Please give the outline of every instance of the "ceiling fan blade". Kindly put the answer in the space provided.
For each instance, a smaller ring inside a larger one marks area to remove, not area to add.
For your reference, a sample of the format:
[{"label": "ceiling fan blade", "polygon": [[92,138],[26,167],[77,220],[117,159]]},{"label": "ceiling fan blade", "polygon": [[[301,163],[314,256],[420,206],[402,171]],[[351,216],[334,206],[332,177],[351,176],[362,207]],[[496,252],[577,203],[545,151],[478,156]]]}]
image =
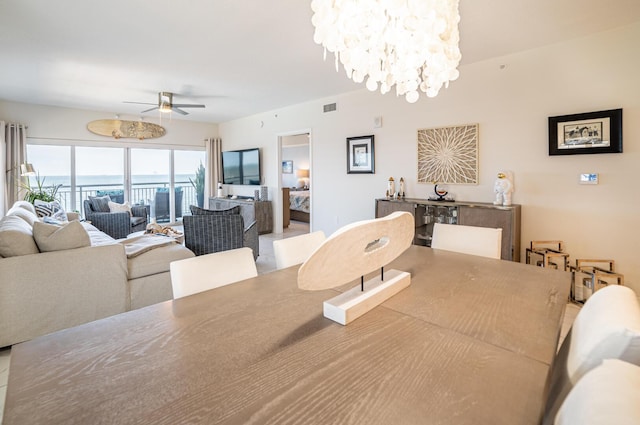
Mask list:
[{"label": "ceiling fan blade", "polygon": [[155,103],[138,102],[128,101],[123,101],[123,103],[133,104],[150,105],[158,105]]},{"label": "ceiling fan blade", "polygon": [[177,107],[186,108],[184,107],[193,108],[204,108],[207,106],[200,104],[172,104],[173,107]]},{"label": "ceiling fan blade", "polygon": [[178,108],[174,105],[173,104],[171,110],[180,114],[184,115],[188,115],[188,112],[182,110]]},{"label": "ceiling fan blade", "polygon": [[158,108],[158,106],[156,106],[154,107],[140,112],[142,113],[151,112],[149,111],[157,110]]}]

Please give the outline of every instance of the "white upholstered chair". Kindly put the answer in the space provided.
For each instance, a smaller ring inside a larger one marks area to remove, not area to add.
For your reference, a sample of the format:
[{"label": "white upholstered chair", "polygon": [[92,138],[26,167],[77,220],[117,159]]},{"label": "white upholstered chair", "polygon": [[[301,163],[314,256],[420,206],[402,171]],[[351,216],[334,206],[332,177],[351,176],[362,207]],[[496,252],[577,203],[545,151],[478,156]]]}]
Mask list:
[{"label": "white upholstered chair", "polygon": [[486,257],[497,259],[501,259],[501,249],[502,229],[449,224],[435,223],[434,225],[431,246],[433,248]]},{"label": "white upholstered chair", "polygon": [[326,238],[324,232],[320,231],[310,233],[274,241],[273,243],[276,265],[277,270],[302,263],[323,243]]},{"label": "white upholstered chair", "polygon": [[[553,363],[549,381],[546,409],[543,420],[543,425],[550,425],[554,423],[557,412],[569,393],[590,371],[595,369],[608,359],[618,359],[640,366],[640,306],[636,293],[630,288],[618,285],[609,285],[593,294],[587,301],[578,314]],[[584,423],[579,421],[573,423]]]},{"label": "white upholstered chair", "polygon": [[257,276],[257,270],[252,250],[246,246],[242,248],[218,252],[172,262],[170,264],[170,273],[174,299],[176,299]]}]

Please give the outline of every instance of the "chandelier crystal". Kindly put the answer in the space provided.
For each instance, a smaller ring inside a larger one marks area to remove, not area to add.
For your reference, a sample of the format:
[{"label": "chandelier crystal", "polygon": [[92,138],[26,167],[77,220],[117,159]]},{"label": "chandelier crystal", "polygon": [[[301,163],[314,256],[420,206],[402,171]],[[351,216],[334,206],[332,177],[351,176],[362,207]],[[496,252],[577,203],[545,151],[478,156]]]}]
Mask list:
[{"label": "chandelier crystal", "polygon": [[315,28],[314,41],[323,46],[325,50],[335,54],[336,71],[340,61],[349,77],[357,83],[366,82],[366,87],[373,92],[379,88],[384,95],[395,85],[397,95],[404,95],[408,102],[413,103],[419,99],[419,89],[429,97],[435,97],[442,86],[448,87],[449,82],[457,79],[459,75],[457,68],[461,58],[458,25],[460,18],[458,10],[458,0],[312,0],[311,7],[313,12],[312,23]]}]

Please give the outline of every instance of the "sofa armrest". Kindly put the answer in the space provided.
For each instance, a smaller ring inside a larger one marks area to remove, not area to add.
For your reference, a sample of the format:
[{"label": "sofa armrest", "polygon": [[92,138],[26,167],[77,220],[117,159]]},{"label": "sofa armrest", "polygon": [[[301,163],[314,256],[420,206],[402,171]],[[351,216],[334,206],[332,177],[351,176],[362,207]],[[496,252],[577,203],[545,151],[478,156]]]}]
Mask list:
[{"label": "sofa armrest", "polygon": [[131,207],[132,216],[137,217],[142,217],[147,218],[147,207],[143,205],[135,205]]},{"label": "sofa armrest", "polygon": [[259,255],[259,235],[258,230],[257,221],[253,221],[248,227],[244,229],[243,239],[243,243],[244,247],[250,247],[253,251],[254,261]]},{"label": "sofa armrest", "polygon": [[0,259],[0,275],[2,279],[0,286],[0,347],[14,344],[49,333],[120,313],[129,310],[129,292],[127,280],[127,261],[123,246],[119,244],[107,245],[41,253]]}]

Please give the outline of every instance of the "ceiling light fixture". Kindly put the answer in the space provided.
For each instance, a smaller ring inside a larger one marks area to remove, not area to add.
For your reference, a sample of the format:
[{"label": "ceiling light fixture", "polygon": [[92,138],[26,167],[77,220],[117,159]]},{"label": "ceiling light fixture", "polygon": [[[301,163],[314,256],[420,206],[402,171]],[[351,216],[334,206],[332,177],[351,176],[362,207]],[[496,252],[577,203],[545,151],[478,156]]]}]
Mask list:
[{"label": "ceiling light fixture", "polygon": [[336,71],[340,61],[343,65],[348,77],[359,83],[366,79],[366,87],[373,92],[379,88],[383,95],[395,85],[397,95],[404,95],[408,102],[413,103],[419,99],[419,89],[429,97],[435,97],[442,86],[448,87],[448,83],[458,78],[459,74],[457,67],[461,58],[458,25],[460,18],[458,10],[459,0],[379,0],[368,2],[366,6],[360,0],[312,0],[311,7],[314,13],[312,21],[315,28],[314,41],[323,46],[325,50],[335,54]]}]

